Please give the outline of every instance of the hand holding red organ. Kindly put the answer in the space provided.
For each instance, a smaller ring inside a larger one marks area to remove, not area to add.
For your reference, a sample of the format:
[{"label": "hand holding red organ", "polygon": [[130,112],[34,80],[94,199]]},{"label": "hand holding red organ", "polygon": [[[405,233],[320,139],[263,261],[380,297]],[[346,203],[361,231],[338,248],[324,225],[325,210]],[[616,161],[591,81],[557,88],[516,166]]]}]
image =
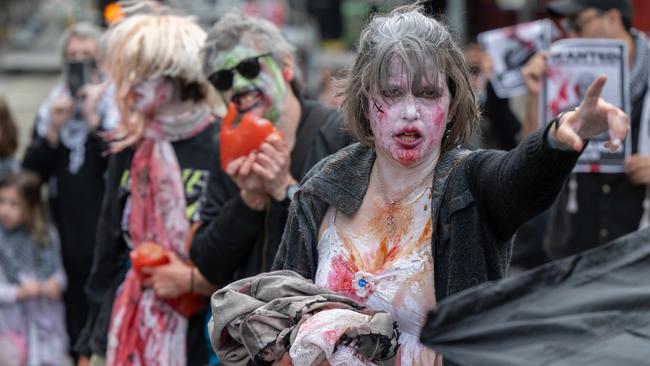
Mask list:
[{"label": "hand holding red organ", "polygon": [[238,112],[236,106],[231,102],[220,129],[220,144],[221,166],[223,170],[234,160],[242,156],[246,156],[251,152],[258,149],[268,136],[277,131],[270,121],[250,113],[246,113],[242,114]]}]

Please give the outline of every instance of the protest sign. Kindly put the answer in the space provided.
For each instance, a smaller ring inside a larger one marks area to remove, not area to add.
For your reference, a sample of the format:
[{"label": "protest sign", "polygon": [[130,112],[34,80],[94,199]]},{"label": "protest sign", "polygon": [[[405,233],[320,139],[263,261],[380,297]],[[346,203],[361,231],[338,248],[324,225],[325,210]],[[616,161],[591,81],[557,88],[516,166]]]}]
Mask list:
[{"label": "protest sign", "polygon": [[548,48],[553,38],[559,36],[559,32],[551,20],[544,19],[536,21],[523,23],[508,27],[483,32],[478,35],[478,42],[492,60],[493,66],[493,73],[491,82],[497,95],[501,98],[508,98],[519,95],[525,94],[526,90],[520,68],[537,52]]},{"label": "protest sign", "polygon": [[[603,99],[630,114],[629,79],[628,53],[624,42],[617,40],[593,39],[579,39],[575,38],[558,41],[551,45],[547,60],[548,70],[542,93],[540,93],[540,121],[549,122],[561,112],[578,106],[590,84],[601,74],[607,75],[607,81],[601,95]],[[612,173],[618,173],[623,172],[623,164],[625,157],[630,155],[631,149],[629,133],[623,146],[617,152],[611,152],[604,145],[609,139],[608,132],[591,139],[581,156],[573,172]]]}]

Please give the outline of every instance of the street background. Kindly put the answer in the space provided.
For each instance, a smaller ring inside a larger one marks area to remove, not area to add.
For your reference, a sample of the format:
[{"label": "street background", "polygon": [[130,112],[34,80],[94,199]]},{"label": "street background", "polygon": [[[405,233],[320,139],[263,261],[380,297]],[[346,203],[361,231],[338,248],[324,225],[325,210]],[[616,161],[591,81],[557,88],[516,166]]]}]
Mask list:
[{"label": "street background", "polygon": [[[89,21],[106,27],[103,10],[112,1],[104,0],[1,0],[0,5],[0,94],[6,98],[20,129],[20,147],[16,158],[20,159],[30,136],[36,110],[59,77],[60,63],[59,39],[66,26],[78,21]],[[327,82],[332,74],[349,65],[354,55],[354,44],[369,15],[375,11],[383,11],[411,1],[398,0],[384,1],[350,0],[172,0],[163,2],[188,14],[195,15],[202,26],[207,29],[228,9],[235,7],[271,20],[281,26],[286,36],[298,47],[307,94],[313,97],[332,92]],[[455,1],[427,1],[428,12],[445,18],[461,45],[474,40],[478,32],[541,18],[546,0],[459,0]],[[635,16],[634,25],[647,32],[650,28],[650,1],[636,0],[634,4]]]}]

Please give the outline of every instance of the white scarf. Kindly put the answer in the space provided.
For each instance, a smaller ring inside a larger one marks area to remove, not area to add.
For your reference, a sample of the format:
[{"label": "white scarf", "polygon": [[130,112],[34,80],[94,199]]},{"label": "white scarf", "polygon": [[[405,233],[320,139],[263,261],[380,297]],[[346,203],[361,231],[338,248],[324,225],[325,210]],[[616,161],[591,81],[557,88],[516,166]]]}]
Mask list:
[{"label": "white scarf", "polygon": [[[62,145],[70,150],[68,167],[68,171],[72,174],[77,174],[83,165],[85,158],[85,146],[89,131],[87,123],[83,118],[79,110],[79,106],[75,106],[75,110],[69,120],[63,126],[59,132],[59,137]],[[119,122],[119,114],[115,102],[115,87],[111,84],[105,90],[97,106],[102,123],[101,128],[106,131],[113,129]],[[68,89],[63,83],[59,83],[53,88],[48,97],[41,105],[38,111],[36,127],[36,131],[39,137],[45,137],[49,128],[51,123],[50,110],[51,105],[55,99],[61,95],[70,95]]]}]

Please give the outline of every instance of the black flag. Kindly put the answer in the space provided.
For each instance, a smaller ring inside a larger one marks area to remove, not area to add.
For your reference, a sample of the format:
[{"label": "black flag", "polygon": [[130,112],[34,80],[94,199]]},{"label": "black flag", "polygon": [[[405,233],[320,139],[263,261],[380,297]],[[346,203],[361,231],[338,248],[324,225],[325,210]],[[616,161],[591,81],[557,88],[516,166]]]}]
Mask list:
[{"label": "black flag", "polygon": [[598,248],[554,262],[516,276],[463,291],[440,302],[435,311],[430,313],[421,335],[422,342],[443,355],[444,359],[460,365],[502,366],[517,365],[535,366],[614,365],[649,365],[650,359],[650,228],[628,235]]}]

